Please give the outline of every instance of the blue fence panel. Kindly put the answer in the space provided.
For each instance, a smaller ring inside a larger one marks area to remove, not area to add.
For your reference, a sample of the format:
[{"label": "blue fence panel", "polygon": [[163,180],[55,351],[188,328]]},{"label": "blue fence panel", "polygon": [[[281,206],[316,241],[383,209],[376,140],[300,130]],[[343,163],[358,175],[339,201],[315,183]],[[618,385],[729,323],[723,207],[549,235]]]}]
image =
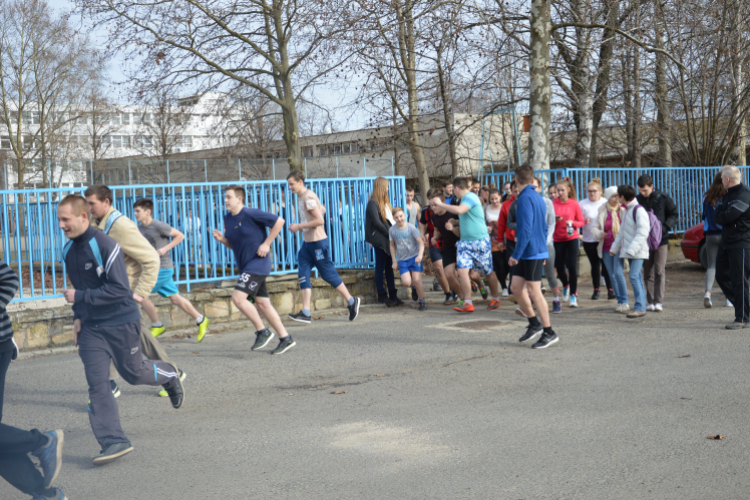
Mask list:
[{"label": "blue fence panel", "polygon": [[[112,186],[115,208],[135,221],[133,205],[140,198],[151,198],[154,203],[154,218],[166,222],[185,234],[186,240],[172,250],[171,255],[176,268],[175,281],[190,288],[191,284],[238,278],[232,252],[212,237],[213,230],[223,232],[224,198],[225,183],[196,183],[188,184]],[[68,285],[62,254],[62,249],[67,239],[58,226],[56,215],[59,200],[71,193],[83,194],[85,187],[17,191],[0,191],[0,257],[17,270],[22,284],[17,302],[62,296],[60,290]],[[318,196],[326,209],[325,228],[330,241],[331,256],[337,268],[374,268],[374,257],[371,246],[365,242],[365,212],[375,177],[366,178],[309,179],[306,183]],[[249,181],[236,183],[246,189],[246,203],[250,206],[277,214],[290,223],[297,222],[297,197],[290,192],[286,181]],[[272,275],[297,271],[297,253],[303,242],[302,233],[293,234],[283,229],[272,245]],[[388,177],[391,202],[394,206],[404,206],[406,197],[405,177]]]},{"label": "blue fence panel", "polygon": [[[540,170],[535,172],[535,175],[541,179],[541,184],[542,192],[546,194],[547,187],[551,184],[555,184],[558,180],[567,175],[567,169],[550,169],[548,170]],[[515,177],[515,172],[503,172],[501,173],[496,173],[486,174],[484,184],[487,185],[494,184],[498,190],[502,190],[502,186],[507,182],[511,182]]]}]

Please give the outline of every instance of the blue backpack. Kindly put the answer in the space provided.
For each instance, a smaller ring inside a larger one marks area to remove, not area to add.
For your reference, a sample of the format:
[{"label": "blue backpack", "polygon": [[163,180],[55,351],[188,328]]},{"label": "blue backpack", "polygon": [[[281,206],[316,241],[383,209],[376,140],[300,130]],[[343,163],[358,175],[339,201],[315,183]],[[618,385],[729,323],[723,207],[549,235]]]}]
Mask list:
[{"label": "blue backpack", "polygon": [[662,224],[652,210],[647,210],[640,204],[635,207],[633,214],[634,223],[636,222],[637,208],[643,208],[647,212],[650,225],[650,230],[647,239],[647,243],[649,250],[654,251],[658,250],[661,244],[662,236]]}]

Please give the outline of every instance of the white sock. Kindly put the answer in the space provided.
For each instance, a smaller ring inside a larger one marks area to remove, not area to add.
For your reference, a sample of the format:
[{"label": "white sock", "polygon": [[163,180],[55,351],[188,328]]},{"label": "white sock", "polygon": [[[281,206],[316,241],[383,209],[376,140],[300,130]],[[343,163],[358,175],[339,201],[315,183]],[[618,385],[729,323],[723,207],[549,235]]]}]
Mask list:
[{"label": "white sock", "polygon": [[203,314],[198,316],[200,317],[196,318],[196,323],[199,325],[203,322],[204,318]]},{"label": "white sock", "polygon": [[157,328],[158,328],[163,326],[162,322],[158,321],[160,322],[152,322],[152,327]]}]

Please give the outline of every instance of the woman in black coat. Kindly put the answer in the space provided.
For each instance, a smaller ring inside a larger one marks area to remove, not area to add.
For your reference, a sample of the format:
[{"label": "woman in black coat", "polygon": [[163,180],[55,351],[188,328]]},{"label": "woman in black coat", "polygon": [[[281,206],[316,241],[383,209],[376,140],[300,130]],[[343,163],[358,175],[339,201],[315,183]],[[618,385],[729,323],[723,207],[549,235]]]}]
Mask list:
[{"label": "woman in black coat", "polygon": [[[374,182],[371,196],[366,208],[365,227],[365,241],[373,245],[375,256],[375,279],[379,303],[383,303],[388,306],[397,305],[404,304],[397,296],[392,265],[393,261],[390,255],[389,229],[392,224],[392,208],[389,201],[388,190],[388,181],[382,177],[378,177]],[[387,293],[384,285],[384,276],[387,283]]]}]

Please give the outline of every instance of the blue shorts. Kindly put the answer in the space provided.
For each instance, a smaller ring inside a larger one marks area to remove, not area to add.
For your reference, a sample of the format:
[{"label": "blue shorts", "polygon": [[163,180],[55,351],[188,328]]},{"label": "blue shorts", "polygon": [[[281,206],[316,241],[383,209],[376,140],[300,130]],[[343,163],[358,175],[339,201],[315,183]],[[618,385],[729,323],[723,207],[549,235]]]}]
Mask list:
[{"label": "blue shorts", "polygon": [[457,244],[457,269],[472,269],[472,267],[488,276],[493,272],[491,243],[489,237],[473,241],[466,241],[460,240]]},{"label": "blue shorts", "polygon": [[422,262],[418,263],[415,262],[416,256],[413,258],[401,261],[398,261],[398,265],[399,271],[401,275],[405,274],[409,272],[423,272],[423,266]]},{"label": "blue shorts", "polygon": [[332,261],[329,256],[329,243],[327,238],[316,242],[303,242],[302,246],[298,254],[298,276],[300,289],[311,289],[310,277],[313,266],[317,268],[321,278],[335,288],[343,283]]},{"label": "blue shorts", "polygon": [[169,297],[178,294],[179,291],[173,279],[174,273],[174,268],[168,269],[160,269],[159,272],[157,282],[151,293],[157,293],[163,297]]}]

